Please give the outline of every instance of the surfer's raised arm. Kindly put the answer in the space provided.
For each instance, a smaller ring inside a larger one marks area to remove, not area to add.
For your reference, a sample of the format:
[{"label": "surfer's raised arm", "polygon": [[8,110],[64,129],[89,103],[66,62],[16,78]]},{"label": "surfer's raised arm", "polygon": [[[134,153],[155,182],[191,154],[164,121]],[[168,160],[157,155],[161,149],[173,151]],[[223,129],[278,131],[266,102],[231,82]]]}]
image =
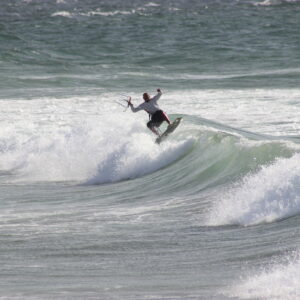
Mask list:
[{"label": "surfer's raised arm", "polygon": [[157,90],[157,94],[152,98],[150,100],[155,102],[158,101],[162,94],[161,90],[158,88]]}]

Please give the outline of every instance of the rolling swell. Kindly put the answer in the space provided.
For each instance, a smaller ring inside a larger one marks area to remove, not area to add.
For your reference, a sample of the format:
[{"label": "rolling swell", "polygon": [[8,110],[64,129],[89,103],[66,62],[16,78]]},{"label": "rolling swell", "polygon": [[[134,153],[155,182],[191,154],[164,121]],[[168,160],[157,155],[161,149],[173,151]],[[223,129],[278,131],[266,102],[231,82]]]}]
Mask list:
[{"label": "rolling swell", "polygon": [[141,133],[133,134],[131,139],[112,143],[117,146],[111,149],[100,163],[97,174],[89,183],[99,184],[118,182],[129,179],[133,180],[144,177],[146,182],[151,176],[151,183],[157,179],[159,185],[169,186],[168,182],[172,182],[169,192],[171,192],[173,185],[177,185],[175,189],[191,193],[196,193],[206,188],[234,182],[250,172],[256,172],[263,166],[273,163],[279,157],[290,157],[295,153],[295,149],[291,148],[287,142],[274,139],[235,129],[197,117],[184,116],[184,122],[179,128],[169,139],[159,146],[153,144],[152,138]]},{"label": "rolling swell", "polygon": [[[277,137],[265,136],[234,129],[203,119],[197,119],[201,124],[208,127],[202,127],[198,132],[198,138],[194,150],[188,158],[185,164],[189,166],[188,171],[185,177],[188,181],[182,187],[189,187],[188,194],[197,194],[201,190],[208,188],[208,201],[205,209],[206,213],[201,215],[205,219],[204,224],[209,226],[236,225],[245,226],[272,222],[300,214],[300,170],[299,166],[300,156],[297,149],[298,145]],[[204,201],[200,197],[199,201]]]},{"label": "rolling swell", "polygon": [[[203,219],[200,223],[207,226],[238,225],[246,226],[256,224],[276,221],[300,213],[300,199],[298,187],[300,183],[300,168],[295,166],[299,165],[300,157],[296,150],[297,146],[287,141],[280,140],[244,132],[242,135],[240,130],[231,129],[224,126],[204,119],[185,116],[183,125],[160,147],[154,146],[164,153],[151,162],[154,166],[147,165],[140,160],[139,164],[132,166],[128,165],[126,170],[116,168],[117,164],[111,164],[107,162],[99,172],[115,174],[120,170],[124,173],[113,182],[117,189],[125,185],[131,187],[142,198],[150,193],[155,199],[180,199],[180,208],[185,210],[193,207],[193,215],[199,215]],[[102,184],[99,173],[90,183]],[[138,154],[149,162],[151,158],[149,153]],[[122,177],[129,169],[131,176]],[[151,153],[155,148],[148,144]],[[180,210],[176,213],[180,216]],[[119,156],[114,152],[115,157]]]},{"label": "rolling swell", "polygon": [[[299,190],[300,180],[300,171],[299,164],[300,158],[297,144],[290,143],[288,138],[264,136],[224,127],[227,132],[221,131],[214,132],[210,126],[207,130],[201,131],[198,149],[201,158],[194,155],[197,165],[207,166],[198,174],[201,184],[206,182],[210,183],[202,187],[218,187],[217,192],[211,192],[210,207],[205,223],[210,226],[229,225],[241,225],[245,226],[272,222],[300,214],[300,194]],[[211,126],[213,122],[201,120],[206,123]],[[220,129],[220,125],[215,123],[214,127]],[[206,141],[201,147],[201,139]],[[207,179],[211,178],[211,182]]]}]

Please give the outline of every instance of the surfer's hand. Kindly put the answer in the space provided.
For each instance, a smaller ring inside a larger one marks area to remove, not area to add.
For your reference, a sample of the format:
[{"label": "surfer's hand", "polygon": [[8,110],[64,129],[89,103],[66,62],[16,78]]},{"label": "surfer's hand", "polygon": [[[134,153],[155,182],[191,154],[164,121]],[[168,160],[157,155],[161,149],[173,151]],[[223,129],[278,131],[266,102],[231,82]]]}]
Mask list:
[{"label": "surfer's hand", "polygon": [[157,90],[158,93],[161,93],[161,89],[159,87]]},{"label": "surfer's hand", "polygon": [[132,106],[131,99],[131,97],[129,97],[128,104],[130,106]]}]

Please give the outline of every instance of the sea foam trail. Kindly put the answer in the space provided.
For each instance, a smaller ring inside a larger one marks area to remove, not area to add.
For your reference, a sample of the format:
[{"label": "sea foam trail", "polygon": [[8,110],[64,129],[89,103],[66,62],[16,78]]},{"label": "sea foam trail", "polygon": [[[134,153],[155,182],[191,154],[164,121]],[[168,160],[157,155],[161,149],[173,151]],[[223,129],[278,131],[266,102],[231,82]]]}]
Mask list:
[{"label": "sea foam trail", "polygon": [[300,214],[300,154],[296,154],[292,157],[279,159],[271,165],[262,167],[258,173],[247,175],[238,186],[229,190],[221,199],[217,199],[211,210],[207,221],[207,225],[216,226],[230,224],[237,224],[246,226],[260,223],[271,222],[295,215]]},{"label": "sea foam trail", "polygon": [[300,300],[300,262],[299,251],[292,257],[288,258],[289,262],[286,264],[277,264],[267,270],[264,270],[244,280],[232,289],[228,294],[232,297],[236,297],[239,299],[244,299],[287,300]]}]

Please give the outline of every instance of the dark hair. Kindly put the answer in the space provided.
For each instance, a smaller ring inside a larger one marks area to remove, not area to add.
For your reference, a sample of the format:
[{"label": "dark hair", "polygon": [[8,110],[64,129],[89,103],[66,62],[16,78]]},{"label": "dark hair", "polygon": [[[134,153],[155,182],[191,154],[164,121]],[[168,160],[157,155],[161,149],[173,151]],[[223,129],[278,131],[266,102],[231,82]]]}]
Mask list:
[{"label": "dark hair", "polygon": [[150,99],[150,97],[148,93],[144,93],[143,96],[143,98],[145,101]]}]

